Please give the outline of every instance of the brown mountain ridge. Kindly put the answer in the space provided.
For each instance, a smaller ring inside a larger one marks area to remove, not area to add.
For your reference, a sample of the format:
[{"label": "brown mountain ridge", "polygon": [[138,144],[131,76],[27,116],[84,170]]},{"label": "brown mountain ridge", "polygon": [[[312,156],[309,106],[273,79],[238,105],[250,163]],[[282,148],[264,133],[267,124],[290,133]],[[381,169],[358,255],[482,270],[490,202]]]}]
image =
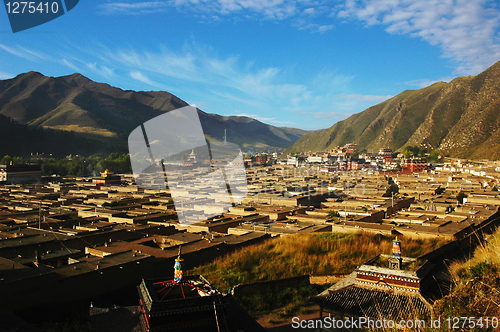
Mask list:
[{"label": "brown mountain ridge", "polygon": [[[188,105],[185,101],[165,91],[139,91],[124,90],[102,83],[97,83],[79,74],[59,77],[49,77],[36,72],[29,72],[7,80],[0,80],[0,115],[4,115],[22,124],[35,128],[47,128],[74,132],[88,139],[97,140],[111,146],[115,146],[118,151],[126,151],[127,139],[130,132],[141,124],[165,112]],[[291,145],[307,131],[297,129],[271,126],[251,118],[238,116],[221,116],[198,111],[201,123],[207,138],[222,141],[226,129],[228,141],[238,144],[245,150],[283,149]]]},{"label": "brown mountain ridge", "polygon": [[493,160],[500,159],[500,62],[498,62],[477,76],[459,77],[448,83],[440,82],[419,90],[406,90],[398,95],[335,124],[330,128],[305,134],[294,145],[287,149],[285,153],[328,151],[337,146],[342,146],[349,142],[357,143],[359,148],[377,152],[379,148],[392,148],[395,152],[407,146],[417,146],[430,150],[437,150],[443,155],[454,157],[479,159],[484,158]]}]

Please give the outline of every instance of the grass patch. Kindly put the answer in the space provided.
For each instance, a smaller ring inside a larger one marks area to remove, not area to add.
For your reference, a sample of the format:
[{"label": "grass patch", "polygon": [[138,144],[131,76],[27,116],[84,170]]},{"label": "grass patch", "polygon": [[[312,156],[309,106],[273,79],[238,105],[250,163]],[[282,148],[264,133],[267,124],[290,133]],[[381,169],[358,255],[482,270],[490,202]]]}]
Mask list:
[{"label": "grass patch", "polygon": [[[390,254],[392,249],[392,237],[366,233],[316,233],[312,234],[299,234],[270,239],[263,243],[243,248],[223,257],[217,259],[211,263],[197,268],[188,273],[202,274],[216,287],[221,291],[226,292],[237,284],[277,279],[302,275],[326,275],[336,273],[350,273],[358,266],[380,253]],[[445,240],[431,239],[414,239],[405,237],[402,242],[402,255],[409,257],[416,257],[432,250],[444,244]]]}]

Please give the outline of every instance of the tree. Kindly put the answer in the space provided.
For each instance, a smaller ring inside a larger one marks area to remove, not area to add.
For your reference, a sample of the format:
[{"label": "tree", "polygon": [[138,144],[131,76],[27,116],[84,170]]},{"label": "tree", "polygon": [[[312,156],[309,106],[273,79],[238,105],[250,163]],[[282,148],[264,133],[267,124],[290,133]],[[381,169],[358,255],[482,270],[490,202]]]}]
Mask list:
[{"label": "tree", "polygon": [[8,155],[5,156],[1,159],[0,164],[5,165],[9,165],[12,160],[12,159],[13,158]]},{"label": "tree", "polygon": [[461,204],[463,204],[464,200],[464,198],[466,198],[469,196],[466,193],[462,192],[460,192],[456,197],[457,201]]},{"label": "tree", "polygon": [[436,161],[438,161],[440,159],[440,155],[438,150],[432,150],[429,156],[429,160]]},{"label": "tree", "polygon": [[332,210],[333,211],[329,211],[327,215],[327,218],[330,219],[334,218],[335,217],[340,217],[340,215],[338,211]]},{"label": "tree", "polygon": [[418,156],[419,152],[419,148],[416,146],[406,146],[403,151],[404,157],[407,158],[408,158],[412,156]]}]

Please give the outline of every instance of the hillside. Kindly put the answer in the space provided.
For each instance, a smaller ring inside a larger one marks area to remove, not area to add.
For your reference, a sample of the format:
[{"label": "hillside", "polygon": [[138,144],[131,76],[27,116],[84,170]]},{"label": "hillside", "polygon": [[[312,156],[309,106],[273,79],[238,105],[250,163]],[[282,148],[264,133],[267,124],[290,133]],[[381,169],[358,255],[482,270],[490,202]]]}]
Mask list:
[{"label": "hillside", "polygon": [[[0,115],[4,115],[32,128],[47,128],[75,132],[88,139],[96,140],[115,147],[116,150],[126,150],[128,134],[140,124],[165,112],[188,105],[186,102],[167,92],[159,91],[138,92],[116,88],[104,83],[97,83],[79,74],[60,77],[48,77],[36,72],[28,72],[8,80],[0,80]],[[295,129],[274,127],[250,118],[234,116],[226,117],[208,113],[198,110],[203,129],[209,138],[222,141],[226,128],[228,141],[238,144],[244,149],[283,149],[294,143],[305,131]],[[15,135],[11,138],[12,142],[21,138]]]},{"label": "hillside", "polygon": [[[500,244],[500,231],[498,230],[493,234],[488,236],[488,243],[477,248],[470,260],[463,262],[453,262],[450,267],[453,278],[453,285],[451,293],[438,301],[435,302],[434,307],[435,313],[444,317],[498,317],[500,313],[500,293],[498,290],[500,286],[500,258],[499,254]],[[490,330],[499,330],[491,328],[491,320],[489,328],[486,328],[487,321],[481,322],[477,320],[477,324],[474,328],[465,329],[465,331]],[[494,325],[498,326],[498,320]]]},{"label": "hillside", "polygon": [[374,152],[381,148],[391,148],[395,151],[409,145],[424,147],[428,150],[437,149],[440,153],[454,157],[500,159],[500,62],[498,62],[477,76],[459,77],[449,83],[439,82],[422,89],[405,91],[394,97],[351,116],[345,120],[338,122],[328,129],[312,132],[301,137],[294,145],[287,149],[284,153],[327,151],[337,146],[341,146],[352,142],[357,143],[359,148]]},{"label": "hillside", "polygon": [[10,118],[0,114],[0,142],[9,142],[6,144],[0,144],[0,158],[7,155],[14,156],[30,156],[31,153],[48,155],[52,153],[54,157],[63,157],[70,154],[91,155],[96,153],[107,154],[113,152],[126,153],[126,149],[116,149],[116,146],[87,138],[80,137],[74,132],[63,131],[44,128],[36,128],[21,124]]}]

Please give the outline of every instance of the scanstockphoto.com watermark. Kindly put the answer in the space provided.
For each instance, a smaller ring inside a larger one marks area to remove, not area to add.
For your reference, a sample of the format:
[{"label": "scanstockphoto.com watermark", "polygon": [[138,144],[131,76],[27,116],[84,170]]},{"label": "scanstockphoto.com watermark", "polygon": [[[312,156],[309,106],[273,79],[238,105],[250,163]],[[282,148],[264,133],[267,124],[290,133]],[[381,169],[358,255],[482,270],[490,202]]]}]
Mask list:
[{"label": "scanstockphoto.com watermark", "polygon": [[466,328],[475,330],[482,329],[497,329],[500,325],[498,317],[438,317],[434,319],[407,319],[407,320],[375,319],[368,317],[352,317],[348,319],[338,319],[330,317],[325,317],[322,319],[316,319],[302,320],[298,317],[292,317],[292,328],[299,329],[362,329],[362,328],[383,330],[386,329],[396,329],[420,331],[426,329],[436,329],[443,328],[451,330],[462,330]]},{"label": "scanstockphoto.com watermark", "polygon": [[338,319],[330,317],[325,317],[322,319],[316,319],[302,320],[298,317],[294,317],[292,320],[292,327],[298,329],[312,328],[317,329],[321,328],[328,329],[334,328],[339,329],[354,329],[365,328],[378,329],[411,328],[420,329],[425,328],[426,324],[425,320],[402,320],[397,322],[389,319],[373,319],[369,317],[352,317],[348,319]]}]

